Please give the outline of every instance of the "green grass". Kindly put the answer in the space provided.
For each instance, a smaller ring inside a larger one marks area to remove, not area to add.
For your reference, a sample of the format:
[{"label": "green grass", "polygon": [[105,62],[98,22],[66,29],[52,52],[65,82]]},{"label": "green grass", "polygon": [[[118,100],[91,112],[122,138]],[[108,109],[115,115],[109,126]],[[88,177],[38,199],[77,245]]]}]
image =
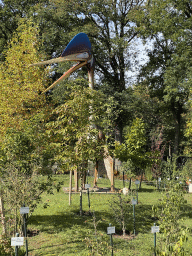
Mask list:
[{"label": "green grass", "polygon": [[[52,255],[60,256],[61,255],[91,255],[90,250],[87,246],[85,238],[87,237],[91,244],[96,244],[96,239],[94,233],[93,217],[88,215],[89,210],[88,206],[87,193],[83,194],[83,211],[86,213],[82,216],[79,215],[79,194],[72,194],[72,203],[70,207],[68,195],[61,188],[60,192],[54,191],[54,195],[43,194],[43,203],[39,205],[29,219],[28,229],[39,231],[38,235],[28,238],[29,250],[29,255],[33,256]],[[153,204],[158,204],[161,197],[161,192],[156,191],[155,187],[143,184],[141,191],[139,191],[139,205],[136,205],[136,232],[138,233],[135,238],[129,239],[113,238],[114,244],[114,256],[133,255],[139,255],[144,256],[153,255],[152,249],[154,241],[154,237],[151,231],[151,227],[155,223],[151,217]],[[104,194],[90,193],[91,211],[95,213],[96,221],[100,220],[97,229],[99,242],[103,242],[104,246],[106,250],[103,255],[111,255],[111,250],[106,246],[110,244],[110,237],[106,234],[107,228],[110,223],[118,228],[108,202],[113,198],[113,194]],[[192,255],[192,248],[191,250],[192,240],[191,236],[192,230],[192,194],[186,194],[186,198],[188,202],[187,206],[183,212],[183,218],[182,225],[189,227],[189,241],[185,244],[188,251],[188,255]],[[59,181],[64,180],[64,186],[68,188],[68,175],[60,175],[55,177]],[[106,179],[99,179],[98,184],[99,187],[110,187],[110,182]],[[133,233],[132,207],[130,207],[130,217],[128,221],[128,230]],[[122,181],[116,180],[115,185],[116,188],[122,188]],[[157,247],[160,242],[161,235],[157,234]],[[45,202],[48,204],[48,208],[43,208]],[[89,183],[93,183],[93,179],[89,177]]]}]

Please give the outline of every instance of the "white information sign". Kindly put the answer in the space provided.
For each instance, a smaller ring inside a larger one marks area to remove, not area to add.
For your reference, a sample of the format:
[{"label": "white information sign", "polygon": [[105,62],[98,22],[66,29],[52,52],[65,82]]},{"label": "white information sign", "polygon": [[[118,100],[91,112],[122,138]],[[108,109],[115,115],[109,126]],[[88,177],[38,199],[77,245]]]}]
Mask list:
[{"label": "white information sign", "polygon": [[140,183],[139,179],[138,181],[137,179],[135,182],[136,185],[139,185]]},{"label": "white information sign", "polygon": [[20,210],[20,214],[28,214],[29,212],[29,207],[21,207]]},{"label": "white information sign", "polygon": [[85,184],[85,189],[87,189],[91,187],[91,185],[89,184]]},{"label": "white information sign", "polygon": [[136,205],[137,204],[137,200],[133,199],[132,200],[132,205]]},{"label": "white information sign", "polygon": [[115,234],[115,226],[111,227],[107,227],[107,234]]},{"label": "white information sign", "polygon": [[160,228],[159,230],[159,226],[152,226],[151,229],[151,233],[155,233],[159,232]]},{"label": "white information sign", "polygon": [[11,240],[11,246],[22,246],[24,243],[24,237],[12,237]]}]

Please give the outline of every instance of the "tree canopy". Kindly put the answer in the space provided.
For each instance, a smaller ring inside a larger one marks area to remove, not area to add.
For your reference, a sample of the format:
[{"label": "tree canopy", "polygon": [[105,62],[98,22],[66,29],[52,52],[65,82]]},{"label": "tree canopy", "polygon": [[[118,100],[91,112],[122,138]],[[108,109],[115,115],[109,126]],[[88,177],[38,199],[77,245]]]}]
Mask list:
[{"label": "tree canopy", "polygon": [[40,56],[37,54],[38,48],[38,41],[37,37],[38,31],[36,27],[32,27],[31,21],[26,22],[24,19],[13,36],[12,40],[9,44],[9,48],[5,54],[5,61],[1,63],[0,68],[0,78],[1,82],[0,87],[1,92],[0,97],[0,105],[1,139],[2,139],[8,128],[19,128],[23,121],[29,118],[35,113],[39,112],[45,103],[45,97],[39,93],[43,90],[46,76],[44,70],[37,68],[33,68],[29,69],[29,64],[30,64],[38,60]]},{"label": "tree canopy", "polygon": [[[70,67],[69,63],[53,65],[49,69],[33,67],[29,71],[28,64],[46,59],[60,56],[63,50],[70,40],[79,32],[87,33],[91,42],[96,64],[95,77],[95,89],[91,97],[100,97],[103,104],[103,98],[112,100],[113,104],[109,107],[113,113],[109,115],[113,125],[113,133],[109,132],[111,138],[126,144],[127,140],[123,133],[127,127],[134,130],[142,130],[139,123],[134,120],[142,120],[145,125],[145,140],[144,153],[154,151],[154,146],[165,155],[169,155],[170,148],[177,156],[186,152],[190,155],[191,139],[191,89],[192,53],[191,48],[192,22],[192,5],[190,0],[151,0],[147,1],[141,0],[108,0],[104,2],[99,0],[73,1],[75,0],[26,1],[3,0],[0,6],[0,14],[2,18],[0,46],[1,56],[0,75],[1,81],[0,109],[1,133],[5,134],[7,128],[18,126],[46,102],[54,104],[55,111],[52,115],[52,131],[58,140],[61,140],[60,146],[65,144],[67,149],[73,140],[73,145],[84,138],[88,146],[88,139],[90,120],[90,95],[85,82],[80,82],[82,89],[73,84],[76,73],[45,96],[38,94],[50,83],[44,78],[47,71],[50,80],[54,81],[63,73],[64,69]],[[147,47],[145,64],[140,67],[138,61],[138,54],[134,48],[137,43]],[[87,70],[83,69],[77,72],[83,79],[87,79]],[[70,124],[66,121],[66,115],[70,114],[70,118],[77,121]],[[133,81],[130,77],[130,72],[137,70],[132,74],[139,79]],[[66,157],[61,147],[58,155]],[[138,141],[134,141],[135,145],[143,140],[138,135]],[[76,88],[76,92],[72,90],[70,84]],[[101,110],[100,105],[95,105],[96,109]],[[42,48],[47,53],[42,56]],[[25,25],[26,18],[31,21]],[[77,131],[77,126],[83,128]],[[20,26],[20,19],[24,21]],[[79,96],[85,101],[80,101]],[[64,133],[66,138],[61,138]],[[84,147],[87,153],[88,148]],[[84,92],[82,88],[86,88]],[[104,130],[104,126],[100,124]]]}]

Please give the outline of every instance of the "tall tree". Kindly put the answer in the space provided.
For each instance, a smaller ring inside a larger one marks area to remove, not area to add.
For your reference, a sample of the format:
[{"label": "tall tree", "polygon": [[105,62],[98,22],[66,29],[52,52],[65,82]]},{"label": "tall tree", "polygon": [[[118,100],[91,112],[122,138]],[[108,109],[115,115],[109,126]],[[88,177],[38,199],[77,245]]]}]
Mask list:
[{"label": "tall tree", "polygon": [[131,161],[136,168],[138,168],[143,171],[149,161],[148,153],[146,151],[146,145],[147,141],[146,136],[146,132],[145,125],[142,119],[136,118],[133,122],[131,126],[127,127],[127,128],[125,132],[125,143],[122,144],[116,143],[115,154],[116,152],[116,157],[118,158],[122,161],[126,162],[131,160]]},{"label": "tall tree", "polygon": [[141,34],[143,31],[144,38],[149,38],[153,40],[153,46],[148,53],[149,60],[147,64],[143,69],[141,75],[141,80],[148,84],[151,97],[158,97],[161,102],[162,112],[162,123],[165,127],[164,134],[167,140],[172,142],[173,153],[177,154],[182,153],[182,136],[184,124],[183,113],[185,113],[185,108],[189,93],[189,86],[190,86],[188,77],[191,65],[191,28],[191,12],[192,8],[191,1],[179,1],[169,0],[163,1],[155,0],[153,1],[148,1],[146,5],[144,22],[141,25]]},{"label": "tall tree", "polygon": [[[16,203],[15,214],[17,220],[18,207],[28,199],[33,205],[33,195],[38,201],[39,195],[39,190],[33,186],[29,189],[29,184],[37,184],[42,193],[43,185],[38,183],[34,175],[40,170],[45,170],[43,167],[47,165],[50,158],[50,152],[47,148],[47,137],[42,135],[41,130],[44,130],[43,121],[45,120],[38,121],[40,117],[46,119],[47,109],[45,96],[40,96],[40,91],[44,89],[44,84],[46,81],[45,71],[38,68],[29,69],[29,64],[35,61],[39,61],[38,42],[37,38],[38,32],[38,28],[32,24],[31,20],[22,19],[17,30],[14,34],[12,40],[9,44],[9,48],[5,55],[5,61],[0,66],[0,77],[1,83],[0,88],[1,92],[0,97],[0,121],[1,125],[0,134],[0,158],[1,164],[0,173],[1,181],[0,185],[1,209],[3,209],[3,200],[6,196],[2,193],[10,190],[10,185],[16,191],[8,198]],[[4,226],[4,231],[6,231],[5,222],[3,224],[4,216],[1,216],[2,223]],[[15,132],[8,133],[11,129]],[[22,193],[19,191],[21,186]],[[24,127],[27,122],[29,124]],[[3,210],[1,214],[5,214]],[[19,201],[19,195],[21,196]],[[14,195],[15,199],[13,200]]]},{"label": "tall tree", "polygon": [[1,83],[0,88],[1,92],[0,97],[0,105],[1,139],[3,139],[3,136],[8,128],[15,127],[19,128],[24,120],[29,118],[33,114],[38,111],[40,106],[41,108],[45,102],[45,96],[40,96],[40,91],[42,91],[46,82],[45,71],[41,69],[37,68],[33,68],[29,69],[29,64],[40,59],[38,51],[38,42],[37,38],[38,30],[36,26],[32,26],[31,20],[26,21],[26,19],[22,20],[20,25],[15,33],[13,38],[9,45],[9,49],[5,54],[6,58],[4,62],[0,65],[0,77]]},{"label": "tall tree", "polygon": [[0,29],[0,59],[4,61],[4,57],[3,52],[8,46],[7,44],[10,39],[11,41],[11,39],[19,24],[19,20],[22,18],[29,18],[29,17],[34,15],[36,6],[39,5],[43,4],[44,6],[49,2],[46,0],[28,0],[16,0],[18,1],[12,0],[1,0],[0,3],[0,18],[1,22]]},{"label": "tall tree", "polygon": [[101,92],[85,87],[85,81],[79,80],[76,83],[72,82],[71,92],[66,100],[64,104],[57,106],[53,112],[54,116],[54,121],[49,122],[47,125],[49,135],[53,134],[52,139],[52,144],[55,149],[55,160],[63,165],[66,170],[70,168],[74,169],[78,168],[85,172],[85,165],[88,160],[95,161],[104,156],[105,141],[99,135],[99,129],[106,131],[105,134],[109,134],[111,130],[111,117],[114,102],[113,98],[107,99]]},{"label": "tall tree", "polygon": [[[96,67],[96,88],[99,87],[108,95],[113,95],[118,103],[118,108],[122,110],[119,115],[116,121],[116,139],[120,141],[122,140],[122,129],[128,118],[124,108],[121,107],[126,88],[131,84],[129,79],[128,72],[132,69],[133,65],[130,58],[131,52],[130,45],[133,43],[137,36],[136,22],[135,16],[139,15],[141,11],[141,7],[144,2],[143,0],[122,0],[120,1],[108,0],[104,2],[99,0],[77,1],[72,0],[68,1],[64,1],[52,0],[49,13],[54,14],[50,17],[50,21],[49,31],[53,29],[51,27],[53,24],[54,34],[48,35],[46,32],[46,26],[42,31],[42,35],[47,35],[47,40],[48,44],[44,44],[50,54],[51,51],[53,57],[61,54],[62,49],[74,35],[81,31],[87,33],[92,44],[92,50],[95,57]],[[50,39],[55,47],[54,49],[50,49]],[[42,16],[45,20],[45,13],[47,9],[42,10]],[[59,36],[53,41],[51,36],[57,35]],[[35,18],[40,22],[40,15]],[[54,73],[55,77],[58,73]]]}]

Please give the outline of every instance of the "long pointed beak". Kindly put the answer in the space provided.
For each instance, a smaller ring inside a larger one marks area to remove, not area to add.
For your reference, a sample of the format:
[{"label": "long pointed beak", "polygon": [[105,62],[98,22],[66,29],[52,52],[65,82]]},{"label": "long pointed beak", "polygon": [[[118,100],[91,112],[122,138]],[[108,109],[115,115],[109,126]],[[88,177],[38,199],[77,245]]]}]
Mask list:
[{"label": "long pointed beak", "polygon": [[30,64],[29,67],[34,66],[36,66],[48,64],[58,63],[66,61],[86,61],[87,59],[87,62],[90,58],[91,57],[88,52],[85,52],[77,54],[72,54],[67,56],[55,58],[48,60],[36,63]]},{"label": "long pointed beak", "polygon": [[[42,93],[45,93],[54,87],[59,83],[65,79],[70,76],[70,74],[77,70],[78,69],[86,65],[87,65],[87,61],[83,61],[85,62],[81,62],[77,64],[71,68],[66,72],[56,81]],[[32,65],[34,65],[33,63]]]}]

